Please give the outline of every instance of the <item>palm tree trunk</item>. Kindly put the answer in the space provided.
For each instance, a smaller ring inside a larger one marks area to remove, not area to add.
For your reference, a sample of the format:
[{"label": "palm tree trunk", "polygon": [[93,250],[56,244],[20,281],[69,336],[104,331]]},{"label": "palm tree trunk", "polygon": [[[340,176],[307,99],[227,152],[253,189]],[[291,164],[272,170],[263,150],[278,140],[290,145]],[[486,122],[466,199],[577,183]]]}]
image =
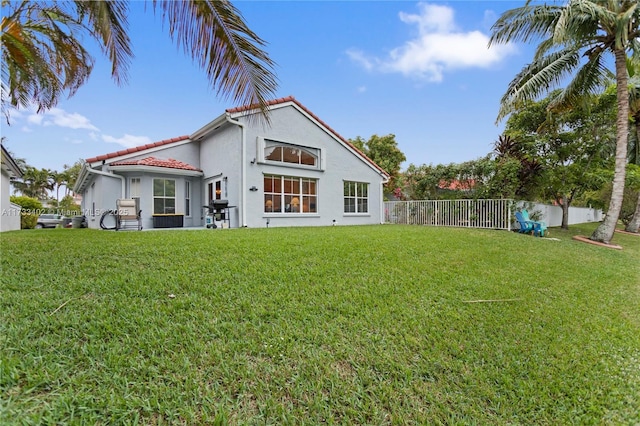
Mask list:
[{"label": "palm tree trunk", "polygon": [[629,109],[628,80],[626,65],[626,53],[624,49],[615,48],[615,55],[616,80],[617,88],[617,103],[618,107],[616,125],[616,149],[614,175],[612,193],[608,211],[604,220],[593,233],[590,237],[591,240],[607,243],[609,243],[613,237],[618,220],[622,205],[625,181],[629,119]]},{"label": "palm tree trunk", "polygon": [[630,232],[638,233],[640,226],[640,190],[638,193],[638,198],[635,211],[630,222],[629,222],[625,228],[625,231]]},{"label": "palm tree trunk", "polygon": [[[640,191],[638,192],[638,198],[635,211],[630,222],[629,222],[625,228],[625,231],[630,232],[638,233],[640,226]],[[638,154],[640,151],[640,110],[635,116],[634,126],[636,133],[636,139],[634,149],[635,152],[631,162],[635,164],[640,164],[640,157]]]}]

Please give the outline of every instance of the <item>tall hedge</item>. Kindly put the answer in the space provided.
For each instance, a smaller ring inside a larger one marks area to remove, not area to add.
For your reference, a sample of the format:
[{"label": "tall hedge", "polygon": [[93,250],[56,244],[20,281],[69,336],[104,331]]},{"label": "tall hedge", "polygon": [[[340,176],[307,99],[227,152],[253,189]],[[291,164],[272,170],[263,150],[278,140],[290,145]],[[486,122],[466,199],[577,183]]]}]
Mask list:
[{"label": "tall hedge", "polygon": [[31,229],[35,228],[39,214],[43,211],[43,206],[37,199],[25,196],[11,196],[10,199],[11,202],[18,205],[22,207],[21,218],[21,229]]}]

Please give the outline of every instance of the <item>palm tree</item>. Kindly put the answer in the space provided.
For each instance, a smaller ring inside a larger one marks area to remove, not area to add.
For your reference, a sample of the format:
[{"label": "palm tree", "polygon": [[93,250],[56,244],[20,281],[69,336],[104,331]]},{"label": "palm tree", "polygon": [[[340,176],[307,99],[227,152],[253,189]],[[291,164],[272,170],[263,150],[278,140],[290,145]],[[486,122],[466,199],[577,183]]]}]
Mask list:
[{"label": "palm tree", "polygon": [[52,185],[52,190],[56,190],[56,201],[59,202],[60,200],[59,193],[61,186],[67,186],[68,182],[68,175],[64,172],[58,172],[54,170],[50,172],[50,177]]},{"label": "palm tree", "polygon": [[[127,66],[134,54],[127,31],[128,0],[53,2],[23,0],[19,1],[2,0],[4,15],[0,26],[2,53],[2,110],[8,120],[8,104],[19,109],[35,103],[40,111],[55,106],[60,96],[66,93],[71,96],[87,81],[93,66],[93,59],[80,41],[84,38],[95,38],[112,63],[112,75],[117,84],[127,81]],[[168,27],[170,37],[206,72],[213,89],[220,95],[232,98],[234,102],[258,107],[267,119],[267,101],[278,86],[272,70],[275,64],[263,49],[267,43],[249,29],[238,9],[228,0],[153,1],[153,8],[162,10],[162,18]]]},{"label": "palm tree", "polygon": [[591,236],[592,240],[608,243],[613,236],[621,208],[624,188],[628,133],[629,96],[627,84],[628,78],[626,66],[627,53],[640,58],[640,6],[636,0],[569,0],[565,5],[531,5],[528,1],[524,6],[505,12],[493,26],[489,45],[514,41],[528,42],[534,39],[542,38],[531,63],[525,66],[509,85],[507,91],[502,98],[497,120],[503,119],[524,101],[532,100],[563,82],[565,78],[575,72],[573,78],[562,91],[557,101],[552,107],[569,106],[578,102],[585,93],[593,93],[605,83],[608,72],[606,65],[607,54],[613,54],[615,62],[615,76],[617,88],[616,152],[612,195],[609,209],[604,220]]},{"label": "palm tree", "polygon": [[40,201],[46,201],[48,198],[48,191],[53,189],[54,185],[51,176],[51,171],[47,169],[40,169],[30,166],[26,166],[21,179],[13,182],[16,192],[19,192],[25,196],[38,199]]},{"label": "palm tree", "polygon": [[[630,135],[628,159],[630,163],[640,165],[640,60],[635,61],[630,59],[627,63],[629,77],[629,92],[630,114],[633,123],[632,128],[633,130]],[[625,231],[637,233],[640,227],[640,193],[639,191],[634,214],[629,222],[625,227]]]}]

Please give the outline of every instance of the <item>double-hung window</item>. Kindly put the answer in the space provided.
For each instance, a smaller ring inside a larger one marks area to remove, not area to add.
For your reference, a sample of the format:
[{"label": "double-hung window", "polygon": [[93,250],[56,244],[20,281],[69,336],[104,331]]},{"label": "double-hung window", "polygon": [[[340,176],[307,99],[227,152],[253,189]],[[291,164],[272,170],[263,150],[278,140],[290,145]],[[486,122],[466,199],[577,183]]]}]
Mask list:
[{"label": "double-hung window", "polygon": [[270,175],[264,175],[264,213],[317,213],[317,180],[315,179],[286,176]]},{"label": "double-hung window", "polygon": [[368,183],[349,181],[344,181],[344,213],[368,213]]},{"label": "double-hung window", "polygon": [[174,214],[176,211],[175,207],[176,205],[176,191],[175,180],[171,179],[154,179],[153,184],[154,214]]},{"label": "double-hung window", "polygon": [[188,181],[185,181],[185,214],[186,218],[191,216],[191,188],[190,181],[186,180]]}]

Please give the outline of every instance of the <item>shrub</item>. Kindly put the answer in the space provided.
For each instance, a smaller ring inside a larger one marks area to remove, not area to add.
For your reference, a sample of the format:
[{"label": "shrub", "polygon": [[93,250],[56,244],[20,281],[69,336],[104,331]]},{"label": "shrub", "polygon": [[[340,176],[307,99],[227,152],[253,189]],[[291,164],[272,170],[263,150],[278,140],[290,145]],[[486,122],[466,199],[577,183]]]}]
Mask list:
[{"label": "shrub", "polygon": [[21,229],[34,229],[37,222],[37,218],[44,207],[42,205],[37,199],[25,196],[11,196],[10,199],[11,202],[18,205],[22,207],[21,218]]}]

